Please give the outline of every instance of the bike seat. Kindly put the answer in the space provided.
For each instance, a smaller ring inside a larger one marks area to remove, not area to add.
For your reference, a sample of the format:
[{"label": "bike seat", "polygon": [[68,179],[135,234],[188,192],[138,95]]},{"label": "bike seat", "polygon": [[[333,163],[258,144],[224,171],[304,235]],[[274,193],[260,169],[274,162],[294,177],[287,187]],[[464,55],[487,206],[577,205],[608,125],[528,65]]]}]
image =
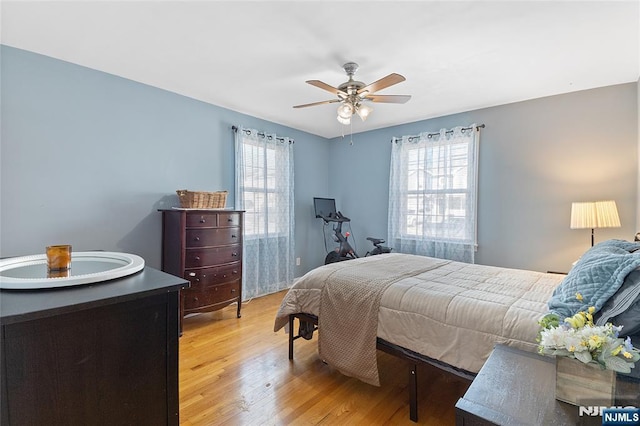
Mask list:
[{"label": "bike seat", "polygon": [[385,243],[385,240],[383,239],[381,239],[370,237],[365,238],[370,241],[375,245]]}]

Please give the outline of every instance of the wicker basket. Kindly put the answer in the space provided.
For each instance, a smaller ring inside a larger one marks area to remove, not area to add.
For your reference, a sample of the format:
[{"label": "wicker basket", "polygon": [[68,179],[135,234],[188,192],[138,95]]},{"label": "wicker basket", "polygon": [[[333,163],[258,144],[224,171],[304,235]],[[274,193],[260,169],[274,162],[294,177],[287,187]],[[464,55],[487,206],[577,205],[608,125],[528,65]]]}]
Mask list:
[{"label": "wicker basket", "polygon": [[229,191],[205,192],[199,191],[177,190],[176,192],[179,198],[180,202],[182,208],[196,208],[207,209],[224,208],[226,203],[226,198]]}]

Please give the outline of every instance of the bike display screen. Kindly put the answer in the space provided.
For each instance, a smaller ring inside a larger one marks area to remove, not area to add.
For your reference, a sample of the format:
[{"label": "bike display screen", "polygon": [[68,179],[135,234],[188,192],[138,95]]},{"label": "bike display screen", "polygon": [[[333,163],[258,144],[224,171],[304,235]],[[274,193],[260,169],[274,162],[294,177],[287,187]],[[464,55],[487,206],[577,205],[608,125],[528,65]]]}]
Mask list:
[{"label": "bike display screen", "polygon": [[314,203],[315,217],[318,218],[334,216],[336,215],[336,208],[335,199],[329,198],[322,198],[314,197]]}]

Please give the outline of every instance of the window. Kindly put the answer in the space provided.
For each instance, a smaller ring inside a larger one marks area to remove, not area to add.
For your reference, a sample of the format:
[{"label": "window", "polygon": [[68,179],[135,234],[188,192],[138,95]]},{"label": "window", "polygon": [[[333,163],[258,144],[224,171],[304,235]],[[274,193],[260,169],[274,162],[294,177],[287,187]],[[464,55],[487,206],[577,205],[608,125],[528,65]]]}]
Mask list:
[{"label": "window", "polygon": [[293,186],[294,182],[293,167],[293,141],[288,138],[267,134],[251,129],[239,128],[236,133],[236,208],[244,210],[243,257],[243,299],[276,292],[292,285],[295,266],[294,261],[294,213]]},{"label": "window", "polygon": [[276,154],[277,145],[258,144],[255,140],[245,138],[242,145],[243,157],[245,162],[243,182],[241,186],[242,190],[243,207],[245,211],[245,234],[246,238],[265,236],[287,235],[289,229],[286,221],[280,220],[281,206],[288,206],[288,186],[278,179],[278,170],[288,170],[288,165],[278,163],[286,160]]},{"label": "window", "polygon": [[448,131],[443,129],[438,133],[407,136],[395,141],[392,151],[389,208],[389,234],[393,246],[399,251],[472,262],[476,239],[476,200],[477,132],[475,125],[468,128],[459,127]]},{"label": "window", "polygon": [[436,144],[429,146],[407,146],[407,159],[408,175],[406,195],[407,199],[407,227],[403,230],[406,235],[424,236],[435,238],[446,234],[447,238],[458,239],[466,239],[466,230],[464,226],[464,219],[466,215],[466,201],[469,190],[468,179],[468,143],[458,143],[446,146]]}]

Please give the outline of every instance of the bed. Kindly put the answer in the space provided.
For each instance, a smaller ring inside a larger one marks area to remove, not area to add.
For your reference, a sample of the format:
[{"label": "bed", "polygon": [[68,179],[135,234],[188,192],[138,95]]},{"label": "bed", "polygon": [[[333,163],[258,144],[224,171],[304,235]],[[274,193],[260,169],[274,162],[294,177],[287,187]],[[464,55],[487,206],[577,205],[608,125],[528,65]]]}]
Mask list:
[{"label": "bed", "polygon": [[[588,251],[567,276],[563,275],[471,264],[413,255],[393,253],[325,265],[311,271],[299,279],[286,294],[276,315],[274,331],[292,328],[294,318],[300,319],[300,330],[296,336],[290,329],[290,359],[293,355],[293,340],[301,336],[308,338],[318,328],[319,355],[323,360],[344,374],[374,385],[380,385],[376,361],[376,348],[416,361],[425,361],[470,378],[479,371],[497,343],[529,351],[536,351],[537,321],[551,309],[550,301],[555,300],[558,312],[581,307],[571,305],[570,299],[574,299],[575,287],[586,292],[584,304],[597,304],[600,311],[632,271],[640,266],[640,244],[617,242],[598,245],[590,250],[599,255],[595,268]],[[410,388],[412,420],[417,420],[414,389]],[[581,280],[598,284],[594,291],[581,287]],[[640,310],[640,282],[632,304]],[[602,256],[615,259],[614,264],[602,266]],[[614,272],[602,273],[603,268]]]}]

